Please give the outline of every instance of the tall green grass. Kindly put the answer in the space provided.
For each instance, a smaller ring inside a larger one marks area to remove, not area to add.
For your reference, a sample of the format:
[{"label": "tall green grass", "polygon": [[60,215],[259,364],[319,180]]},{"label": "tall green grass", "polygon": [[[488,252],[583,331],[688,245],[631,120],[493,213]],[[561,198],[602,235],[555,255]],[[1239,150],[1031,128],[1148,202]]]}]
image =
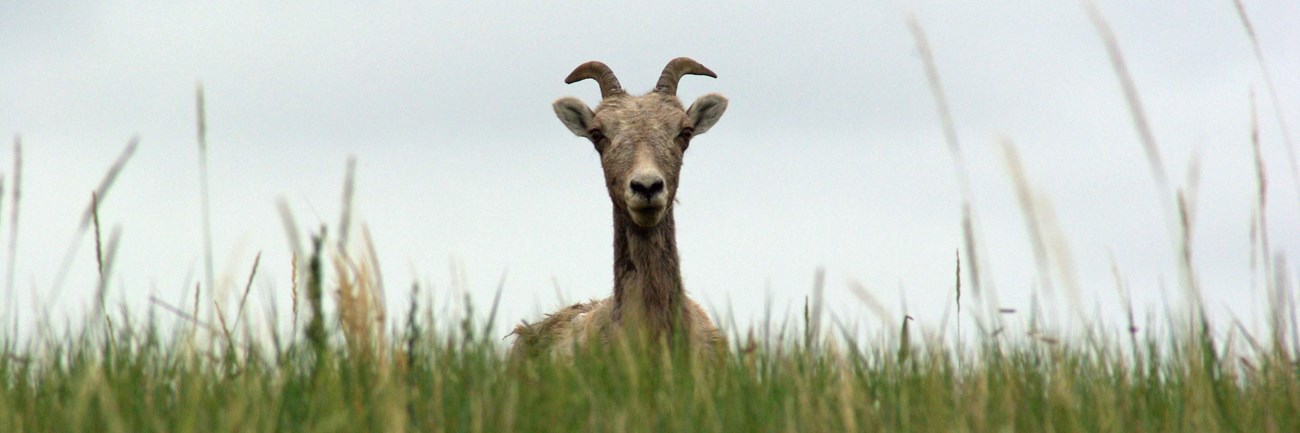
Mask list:
[{"label": "tall green grass", "polygon": [[[19,347],[7,343],[0,358],[0,431],[48,431],[173,432],[244,431],[428,431],[481,432],[528,431],[690,431],[874,431],[1239,432],[1300,432],[1300,370],[1294,354],[1266,345],[1240,353],[1221,346],[1206,323],[1166,337],[1134,333],[1064,341],[1009,332],[981,335],[971,351],[955,351],[942,341],[904,334],[853,345],[853,339],[734,338],[735,348],[716,365],[656,348],[596,347],[571,359],[540,359],[514,364],[506,356],[498,334],[467,313],[459,324],[439,327],[428,306],[412,304],[410,317],[394,331],[381,331],[381,319],[366,307],[344,304],[321,340],[281,334],[269,341],[233,338],[214,329],[193,335],[197,322],[166,332],[152,316],[142,324],[121,313],[81,331]],[[351,274],[353,287],[328,287],[336,293],[366,294],[364,274]]]}]

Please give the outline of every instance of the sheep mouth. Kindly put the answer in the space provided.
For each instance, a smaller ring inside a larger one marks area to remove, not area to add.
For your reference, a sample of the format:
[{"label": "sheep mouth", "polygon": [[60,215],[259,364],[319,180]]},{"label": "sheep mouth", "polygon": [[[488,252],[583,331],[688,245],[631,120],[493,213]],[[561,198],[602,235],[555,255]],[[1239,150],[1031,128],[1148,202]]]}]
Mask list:
[{"label": "sheep mouth", "polygon": [[646,206],[634,208],[629,207],[628,211],[634,223],[643,227],[651,227],[658,224],[665,213],[666,207],[660,206]]}]

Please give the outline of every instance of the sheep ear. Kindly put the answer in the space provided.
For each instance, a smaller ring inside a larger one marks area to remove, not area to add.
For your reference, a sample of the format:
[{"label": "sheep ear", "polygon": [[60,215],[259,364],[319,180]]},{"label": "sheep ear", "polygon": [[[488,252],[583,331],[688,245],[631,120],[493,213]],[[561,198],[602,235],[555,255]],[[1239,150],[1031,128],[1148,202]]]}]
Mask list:
[{"label": "sheep ear", "polygon": [[567,97],[558,100],[553,103],[553,108],[557,116],[564,125],[572,132],[578,136],[590,138],[591,125],[593,121],[593,112],[586,104],[575,98]]},{"label": "sheep ear", "polygon": [[698,135],[706,132],[719,120],[726,109],[728,104],[728,100],[720,94],[712,93],[700,97],[690,106],[687,112],[694,125],[693,135]]}]

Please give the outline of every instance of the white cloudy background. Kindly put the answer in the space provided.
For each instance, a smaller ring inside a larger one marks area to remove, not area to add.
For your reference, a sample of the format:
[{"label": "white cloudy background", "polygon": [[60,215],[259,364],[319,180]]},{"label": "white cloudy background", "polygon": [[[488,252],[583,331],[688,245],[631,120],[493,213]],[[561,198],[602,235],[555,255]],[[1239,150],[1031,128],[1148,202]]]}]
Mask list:
[{"label": "white cloudy background", "polygon": [[[22,193],[15,291],[5,295],[4,322],[28,331],[43,308],[59,323],[90,310],[96,283],[93,243],[83,239],[62,292],[53,292],[54,280],[93,189],[131,136],[140,136],[139,149],[102,205],[101,223],[123,231],[107,296],[141,313],[150,294],[177,304],[204,277],[195,122],[195,83],[206,88],[213,233],[219,302],[231,306],[257,252],[263,254],[251,302],[257,315],[273,300],[285,312],[290,302],[290,254],[275,202],[283,196],[303,227],[337,225],[346,160],[357,157],[355,211],[373,232],[393,313],[405,311],[409,284],[419,280],[441,304],[467,291],[482,307],[506,271],[500,324],[531,318],[558,306],[557,291],[568,301],[608,295],[611,285],[611,215],[595,151],[554,119],[550,101],[570,94],[595,104],[599,94],[594,82],[565,85],[561,80],[580,62],[602,59],[633,92],[650,89],[667,59],[689,55],[716,71],[720,78],[686,77],[679,92],[683,99],[718,91],[732,100],[722,121],[687,152],[677,212],[683,272],[689,293],[718,312],[732,311],[741,326],[762,318],[766,301],[779,313],[800,310],[819,266],[826,268],[826,295],[833,315],[868,328],[879,322],[847,289],[857,280],[897,315],[904,307],[925,327],[937,328],[952,298],[955,251],[961,246],[959,187],[906,15],[913,13],[928,33],[969,168],[988,272],[1004,307],[1027,310],[1036,281],[1033,252],[997,140],[1005,135],[1016,143],[1033,186],[1051,202],[1080,277],[1082,306],[1057,300],[1060,311],[1101,311],[1100,321],[1119,321],[1111,257],[1143,310],[1163,312],[1180,294],[1175,252],[1156,187],[1101,40],[1076,1],[946,2],[507,2],[368,4],[345,2],[0,2],[0,163],[8,195],[14,182],[9,137],[22,135]],[[1250,140],[1250,94],[1256,93],[1263,156],[1270,182],[1268,202],[1272,246],[1297,266],[1300,212],[1277,112],[1300,135],[1300,2],[1245,1],[1282,106],[1271,104],[1263,72],[1231,0],[1174,2],[1099,2],[1124,52],[1174,186],[1183,186],[1194,154],[1201,167],[1192,259],[1213,315],[1262,321],[1261,274],[1252,272],[1250,234],[1255,185]],[[11,203],[6,197],[0,220],[7,252]]]}]

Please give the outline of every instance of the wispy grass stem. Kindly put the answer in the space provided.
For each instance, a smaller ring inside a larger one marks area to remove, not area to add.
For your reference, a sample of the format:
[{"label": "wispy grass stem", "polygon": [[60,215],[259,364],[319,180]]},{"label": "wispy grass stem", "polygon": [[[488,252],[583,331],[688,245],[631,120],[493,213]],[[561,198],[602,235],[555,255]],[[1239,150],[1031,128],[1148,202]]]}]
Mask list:
[{"label": "wispy grass stem", "polygon": [[196,123],[198,150],[198,162],[200,191],[201,219],[203,227],[205,284],[209,291],[215,299],[213,254],[208,166],[207,126],[205,100],[202,83],[196,85]]}]

